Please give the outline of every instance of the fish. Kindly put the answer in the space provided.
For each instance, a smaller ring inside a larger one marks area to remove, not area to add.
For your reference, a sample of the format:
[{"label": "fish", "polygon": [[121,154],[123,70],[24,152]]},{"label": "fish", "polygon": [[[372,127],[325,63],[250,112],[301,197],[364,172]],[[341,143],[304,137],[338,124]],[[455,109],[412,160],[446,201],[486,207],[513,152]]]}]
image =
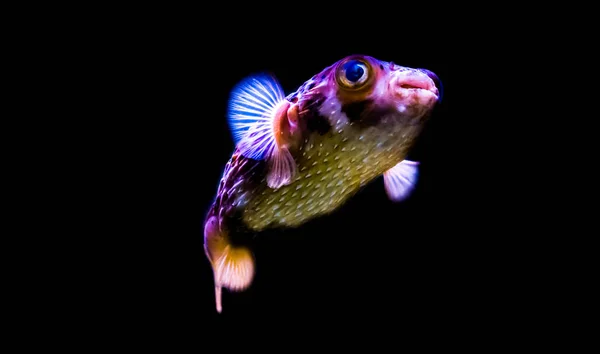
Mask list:
[{"label": "fish", "polygon": [[385,191],[391,202],[401,202],[410,196],[418,182],[419,162],[405,159],[441,97],[441,81],[431,70],[402,66],[366,55],[356,54],[342,58],[305,82],[294,92],[286,95],[274,74],[267,72],[252,73],[239,81],[231,90],[226,115],[235,145],[231,158],[226,164],[213,202],[204,219],[204,251],[212,268],[217,312],[222,313],[222,292],[224,288],[232,292],[244,291],[252,284],[255,274],[255,259],[252,251],[234,240],[272,228],[295,228],[314,218],[322,217],[336,210],[365,185],[382,176]]}]

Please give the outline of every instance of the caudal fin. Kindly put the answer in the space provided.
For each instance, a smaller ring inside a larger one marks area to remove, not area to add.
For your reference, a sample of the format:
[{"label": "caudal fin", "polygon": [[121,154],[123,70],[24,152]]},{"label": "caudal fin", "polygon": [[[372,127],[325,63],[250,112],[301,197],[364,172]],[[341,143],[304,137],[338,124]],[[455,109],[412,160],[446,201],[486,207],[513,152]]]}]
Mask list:
[{"label": "caudal fin", "polygon": [[223,286],[232,291],[242,291],[249,287],[253,279],[254,273],[254,259],[249,249],[242,247],[233,247],[229,242],[226,233],[220,230],[218,226],[217,218],[213,216],[206,221],[205,228],[205,252],[212,265],[214,275],[216,308],[220,314],[222,310],[222,301],[221,296]]}]

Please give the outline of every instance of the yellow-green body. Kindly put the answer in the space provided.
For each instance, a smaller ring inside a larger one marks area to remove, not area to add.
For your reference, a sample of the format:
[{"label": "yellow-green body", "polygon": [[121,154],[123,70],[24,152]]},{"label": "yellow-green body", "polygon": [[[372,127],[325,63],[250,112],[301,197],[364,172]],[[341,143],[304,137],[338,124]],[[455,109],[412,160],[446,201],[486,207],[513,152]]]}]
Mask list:
[{"label": "yellow-green body", "polygon": [[297,226],[316,216],[331,212],[340,206],[362,186],[378,177],[404,159],[419,131],[421,125],[411,125],[407,123],[398,122],[394,124],[373,126],[365,129],[350,123],[339,129],[332,129],[324,135],[315,133],[308,137],[294,155],[298,168],[298,175],[291,184],[278,189],[271,189],[263,180],[248,196],[248,202],[242,209],[243,222],[252,229],[261,230],[271,226]]}]

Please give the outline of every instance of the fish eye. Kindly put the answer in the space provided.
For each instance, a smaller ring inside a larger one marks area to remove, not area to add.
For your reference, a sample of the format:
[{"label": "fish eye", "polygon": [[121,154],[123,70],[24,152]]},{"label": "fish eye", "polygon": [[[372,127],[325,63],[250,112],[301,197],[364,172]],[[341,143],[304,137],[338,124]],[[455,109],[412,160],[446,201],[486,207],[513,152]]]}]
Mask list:
[{"label": "fish eye", "polygon": [[337,75],[337,80],[339,84],[346,88],[351,89],[358,89],[362,87],[367,82],[370,75],[370,66],[366,62],[357,59],[353,59],[346,62],[339,67]]}]

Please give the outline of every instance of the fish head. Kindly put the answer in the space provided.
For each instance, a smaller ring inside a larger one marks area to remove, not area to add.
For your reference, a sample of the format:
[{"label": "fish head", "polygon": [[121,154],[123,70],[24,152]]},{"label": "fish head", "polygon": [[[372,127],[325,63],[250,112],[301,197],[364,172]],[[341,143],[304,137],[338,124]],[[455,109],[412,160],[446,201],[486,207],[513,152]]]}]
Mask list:
[{"label": "fish head", "polygon": [[438,86],[439,80],[435,74],[428,70],[411,68],[397,65],[392,62],[381,61],[370,56],[354,55],[345,58],[337,62],[329,74],[334,91],[342,106],[361,104],[365,107],[364,116],[359,118],[366,120],[370,118],[368,112],[386,110],[394,113],[400,119],[404,118],[417,119],[426,115],[439,99],[440,90]]},{"label": "fish head", "polygon": [[440,100],[441,86],[439,78],[430,70],[405,67],[364,55],[351,55],[340,60],[316,75],[303,86],[296,97],[290,97],[299,101],[300,108],[318,105],[321,115],[328,117],[332,126],[341,121],[346,124],[355,123],[366,126],[380,126],[385,129],[386,125],[409,124],[414,125],[423,123],[435,105]]}]

